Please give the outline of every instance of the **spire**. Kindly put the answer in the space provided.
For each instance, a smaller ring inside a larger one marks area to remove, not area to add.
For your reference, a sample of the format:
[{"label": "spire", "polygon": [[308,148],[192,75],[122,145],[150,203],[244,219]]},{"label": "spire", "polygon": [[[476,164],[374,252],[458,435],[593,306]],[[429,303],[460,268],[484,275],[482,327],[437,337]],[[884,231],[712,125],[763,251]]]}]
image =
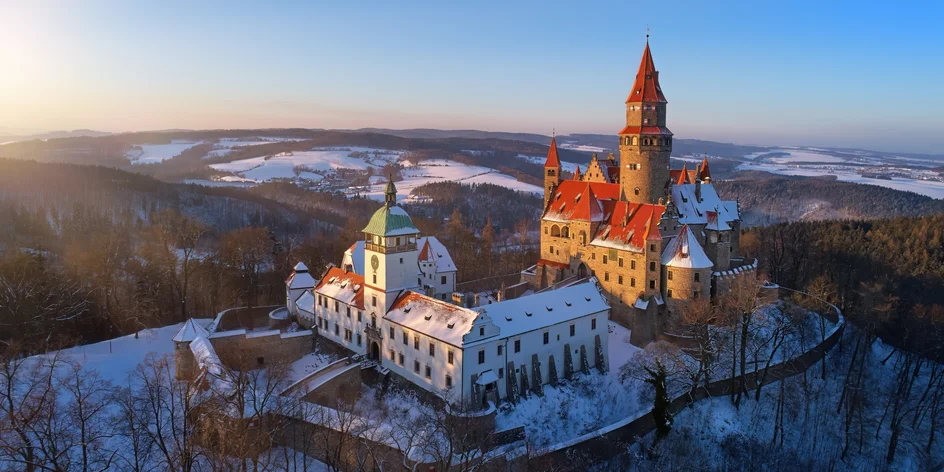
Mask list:
[{"label": "spire", "polygon": [[687,182],[688,172],[686,164],[683,164],[683,166],[679,175],[678,181],[675,183],[681,185],[681,184],[685,184],[689,182]]},{"label": "spire", "polygon": [[556,142],[556,136],[552,137],[546,161],[544,165],[545,168],[552,167],[557,168],[561,167],[560,161],[558,155],[558,150]]},{"label": "spire", "polygon": [[390,207],[396,205],[396,197],[397,191],[393,181],[392,174],[388,176],[388,181],[385,190],[385,200],[386,206]]},{"label": "spire", "polygon": [[636,102],[666,102],[658,80],[658,72],[655,67],[648,41],[648,33],[647,36],[647,41],[635,80],[629,96],[625,103]]},{"label": "spire", "polygon": [[705,156],[700,166],[698,175],[698,179],[703,181],[710,182],[711,177],[710,173],[709,164],[708,166],[707,156]]},{"label": "spire", "polygon": [[579,165],[578,165],[574,173],[574,177],[573,180],[578,181],[582,180],[581,177],[581,173]]}]

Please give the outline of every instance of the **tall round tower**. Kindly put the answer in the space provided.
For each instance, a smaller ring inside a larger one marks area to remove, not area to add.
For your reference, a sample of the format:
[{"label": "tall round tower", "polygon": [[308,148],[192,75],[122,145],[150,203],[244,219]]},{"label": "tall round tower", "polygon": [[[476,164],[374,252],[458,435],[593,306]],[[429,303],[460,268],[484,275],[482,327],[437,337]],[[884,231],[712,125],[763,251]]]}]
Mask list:
[{"label": "tall round tower", "polygon": [[626,126],[620,133],[620,172],[621,200],[642,203],[656,203],[665,196],[669,175],[670,156],[672,147],[672,134],[666,127],[666,100],[658,81],[658,72],[655,68],[647,38],[647,42],[634,83],[626,102]]}]

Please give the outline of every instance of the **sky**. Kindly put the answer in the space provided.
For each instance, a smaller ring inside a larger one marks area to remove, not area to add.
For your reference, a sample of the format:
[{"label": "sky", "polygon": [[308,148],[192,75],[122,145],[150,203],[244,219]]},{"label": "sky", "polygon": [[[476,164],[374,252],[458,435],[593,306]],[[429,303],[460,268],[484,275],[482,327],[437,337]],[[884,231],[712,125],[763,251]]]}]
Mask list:
[{"label": "sky", "polygon": [[267,128],[401,128],[474,129],[515,132],[616,134],[623,126],[625,104],[649,31],[652,53],[668,103],[668,125],[677,137],[752,144],[855,147],[891,151],[944,154],[944,6],[938,2],[674,2],[670,1],[572,2],[373,2],[369,1],[269,2],[82,1],[62,2],[0,0],[0,135],[85,128],[113,132],[168,129]]}]

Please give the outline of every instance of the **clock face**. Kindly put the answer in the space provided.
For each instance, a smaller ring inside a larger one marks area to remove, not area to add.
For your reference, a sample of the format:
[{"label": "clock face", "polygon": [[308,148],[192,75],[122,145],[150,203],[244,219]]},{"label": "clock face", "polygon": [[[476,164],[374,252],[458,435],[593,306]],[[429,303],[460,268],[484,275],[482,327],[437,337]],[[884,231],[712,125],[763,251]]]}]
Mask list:
[{"label": "clock face", "polygon": [[376,271],[379,266],[379,260],[377,256],[378,255],[372,255],[371,260],[371,264],[372,268]]}]

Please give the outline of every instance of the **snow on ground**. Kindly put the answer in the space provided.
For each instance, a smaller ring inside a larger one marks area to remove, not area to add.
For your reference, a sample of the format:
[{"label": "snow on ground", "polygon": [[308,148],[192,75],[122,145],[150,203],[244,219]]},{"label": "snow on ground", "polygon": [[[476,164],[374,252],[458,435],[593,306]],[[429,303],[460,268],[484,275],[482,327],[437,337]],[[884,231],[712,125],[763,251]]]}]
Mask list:
[{"label": "snow on ground", "polygon": [[606,153],[610,151],[605,148],[594,146],[584,145],[580,145],[575,142],[566,142],[559,144],[559,148],[583,152],[589,152]]},{"label": "snow on ground", "polygon": [[[561,167],[563,171],[569,172],[573,173],[578,166],[585,170],[589,162],[589,158],[586,163],[581,164],[565,161],[561,161]],[[546,161],[546,156],[531,156],[520,154],[519,153],[516,157],[527,161],[532,163],[543,166]]]},{"label": "snow on ground", "polygon": [[[406,199],[414,189],[427,183],[445,181],[454,181],[465,184],[480,183],[489,183],[518,191],[539,194],[543,194],[543,189],[537,186],[521,182],[510,176],[486,167],[468,165],[450,160],[435,159],[423,161],[415,165],[403,160],[404,170],[400,172],[404,180],[395,182],[398,194],[398,199]],[[385,183],[371,186],[370,191],[365,195],[378,200],[382,200],[384,195]]]},{"label": "snow on ground", "polygon": [[185,140],[173,140],[168,144],[138,144],[132,145],[142,149],[133,149],[126,153],[126,157],[134,164],[149,164],[158,163],[176,156],[187,149],[202,143],[200,142]]},{"label": "snow on ground", "polygon": [[644,385],[640,380],[629,378],[619,379],[620,367],[642,350],[629,343],[630,330],[609,321],[608,351],[610,367],[608,374],[602,374],[593,368],[588,376],[579,374],[572,380],[555,387],[545,385],[543,398],[533,394],[529,399],[522,398],[519,404],[511,409],[501,409],[496,418],[497,430],[504,430],[524,425],[528,439],[539,447],[566,441],[630,416],[635,417],[642,411],[637,390]]},{"label": "snow on ground", "polygon": [[736,170],[749,171],[747,170],[762,171],[782,175],[816,177],[835,175],[839,181],[875,185],[892,189],[913,192],[939,199],[944,198],[944,182],[938,181],[896,177],[891,180],[870,178],[859,175],[857,168],[847,167],[803,167],[775,164],[764,164],[746,163],[738,166]]},{"label": "snow on ground", "polygon": [[298,360],[292,363],[287,381],[288,384],[292,384],[303,378],[307,375],[339,359],[336,355],[325,352],[318,351],[307,354]]},{"label": "snow on ground", "polygon": [[236,173],[246,181],[261,182],[279,178],[291,179],[295,177],[295,166],[302,166],[309,170],[300,173],[299,178],[315,181],[320,180],[327,174],[338,169],[347,169],[366,170],[370,167],[380,168],[397,160],[402,152],[359,147],[322,149],[282,153],[271,156],[265,156],[212,165],[210,167],[216,170]]},{"label": "snow on ground", "polygon": [[770,161],[781,164],[809,162],[818,162],[839,163],[846,162],[846,159],[815,151],[811,149],[807,150],[787,149],[776,148],[766,152],[769,153],[788,153],[790,156],[782,157],[775,157],[769,158]]}]

